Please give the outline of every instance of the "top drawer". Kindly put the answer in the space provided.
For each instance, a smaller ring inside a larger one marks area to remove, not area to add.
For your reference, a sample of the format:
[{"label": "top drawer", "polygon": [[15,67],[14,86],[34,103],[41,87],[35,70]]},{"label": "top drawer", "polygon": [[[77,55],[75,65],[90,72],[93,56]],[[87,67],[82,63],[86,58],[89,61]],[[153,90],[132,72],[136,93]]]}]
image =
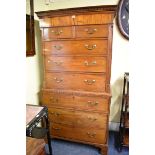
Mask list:
[{"label": "top drawer", "polygon": [[57,39],[62,38],[72,38],[73,36],[73,34],[72,27],[55,27],[51,28],[44,28],[43,39],[45,40],[56,39],[59,38]]},{"label": "top drawer", "polygon": [[75,18],[75,25],[80,25],[95,24],[107,24],[112,23],[113,18],[113,14],[107,13],[98,14],[100,13],[96,14],[90,14],[76,15]]},{"label": "top drawer", "polygon": [[73,25],[73,21],[72,16],[59,16],[57,17],[45,17],[42,19],[40,19],[40,27],[44,27],[59,26],[68,26]]},{"label": "top drawer", "polygon": [[43,27],[61,26],[66,26],[77,25],[81,25],[98,24],[108,24],[113,22],[113,20],[114,14],[112,13],[99,13],[91,14],[93,13],[87,14],[89,13],[85,14],[79,14],[77,15],[73,13],[73,14],[68,15],[64,15],[55,17],[44,17],[41,19],[40,20],[40,26]]},{"label": "top drawer", "polygon": [[80,38],[84,37],[82,38],[98,37],[108,37],[108,25],[88,25],[86,26],[76,26],[76,37]]}]

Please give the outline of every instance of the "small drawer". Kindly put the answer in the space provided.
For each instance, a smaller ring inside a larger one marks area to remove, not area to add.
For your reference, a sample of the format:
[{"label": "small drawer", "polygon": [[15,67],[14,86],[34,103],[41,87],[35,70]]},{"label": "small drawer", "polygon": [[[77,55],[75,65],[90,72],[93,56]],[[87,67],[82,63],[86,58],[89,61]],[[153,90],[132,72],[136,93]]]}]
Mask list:
[{"label": "small drawer", "polygon": [[52,41],[44,42],[44,50],[43,48],[44,54],[61,55],[104,55],[108,53],[108,40],[106,39],[92,39],[90,40],[87,39],[83,40],[75,40],[57,41]]},{"label": "small drawer", "polygon": [[59,107],[64,107],[78,109],[82,110],[97,111],[101,111],[105,113],[108,113],[109,111],[109,103],[110,97],[105,95],[103,96],[93,96],[95,95],[88,96],[84,94],[82,95],[76,95],[71,93],[71,94],[62,93],[58,93],[45,90],[43,90],[41,94],[42,94],[41,101],[42,99],[42,103],[48,107],[56,106]]},{"label": "small drawer", "polygon": [[86,56],[80,57],[82,56],[76,57],[77,56],[63,57],[49,56],[45,56],[45,70],[48,71],[71,71],[94,72],[106,72],[107,62],[107,61],[106,57],[96,57]]},{"label": "small drawer", "polygon": [[108,24],[113,23],[113,14],[109,13],[97,13],[97,12],[94,14],[84,14],[76,15],[75,18],[74,22],[75,20],[75,25],[88,25],[103,24]]},{"label": "small drawer", "polygon": [[77,128],[69,127],[67,126],[54,123],[53,123],[51,127],[51,135],[52,137],[56,136],[57,137],[61,137],[65,138],[78,140],[88,142],[105,144],[107,139],[107,129],[102,129],[86,128],[81,128],[75,127]]},{"label": "small drawer", "polygon": [[109,25],[89,25],[87,26],[76,26],[76,37],[81,38],[89,38],[96,37],[94,38],[103,37],[108,37],[108,31],[109,33],[108,26]]},{"label": "small drawer", "polygon": [[46,89],[52,89],[52,88],[64,90],[69,89],[69,90],[82,91],[90,91],[91,89],[91,92],[105,92],[106,90],[106,75],[104,74],[85,74],[67,73],[57,73],[51,72],[53,73],[47,72],[48,73],[45,73],[44,81],[45,79],[44,85]]},{"label": "small drawer", "polygon": [[39,19],[40,23],[40,27],[51,27],[55,26],[53,27],[59,26],[63,26],[74,25],[72,16],[68,16],[64,15],[66,16],[52,17],[45,17],[44,15],[44,18],[41,18]]},{"label": "small drawer", "polygon": [[72,28],[73,27],[54,27],[52,28],[44,28],[43,37],[44,40],[61,39],[59,38],[72,38],[73,37]]}]

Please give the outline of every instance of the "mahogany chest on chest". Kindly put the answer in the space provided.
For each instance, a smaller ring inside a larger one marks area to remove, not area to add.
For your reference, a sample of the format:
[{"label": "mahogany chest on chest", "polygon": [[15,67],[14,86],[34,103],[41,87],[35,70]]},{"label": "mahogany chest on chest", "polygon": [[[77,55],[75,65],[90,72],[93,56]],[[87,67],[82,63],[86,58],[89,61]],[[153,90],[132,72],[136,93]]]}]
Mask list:
[{"label": "mahogany chest on chest", "polygon": [[40,27],[42,31],[42,51],[44,66],[44,76],[41,101],[42,104],[47,106],[49,110],[49,121],[52,122],[50,126],[51,130],[51,135],[53,138],[57,138],[94,145],[101,148],[102,155],[107,155],[108,145],[107,146],[108,138],[108,125],[110,101],[111,96],[110,91],[111,60],[112,54],[112,41],[113,21],[114,15],[115,17],[116,6],[98,6],[94,7],[88,7],[59,10],[36,12],[40,20]]}]

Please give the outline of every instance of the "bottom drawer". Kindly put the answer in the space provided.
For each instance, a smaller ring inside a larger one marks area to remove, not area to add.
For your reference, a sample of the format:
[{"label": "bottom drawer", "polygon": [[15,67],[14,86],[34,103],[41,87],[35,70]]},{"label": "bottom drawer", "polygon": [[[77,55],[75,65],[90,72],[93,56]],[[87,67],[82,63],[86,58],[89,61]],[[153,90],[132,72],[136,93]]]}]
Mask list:
[{"label": "bottom drawer", "polygon": [[58,124],[54,123],[53,123],[51,127],[51,135],[54,136],[65,138],[78,140],[88,142],[94,143],[105,144],[106,142],[107,137],[107,133],[106,129],[96,129],[92,128],[94,129],[88,128],[74,128]]}]

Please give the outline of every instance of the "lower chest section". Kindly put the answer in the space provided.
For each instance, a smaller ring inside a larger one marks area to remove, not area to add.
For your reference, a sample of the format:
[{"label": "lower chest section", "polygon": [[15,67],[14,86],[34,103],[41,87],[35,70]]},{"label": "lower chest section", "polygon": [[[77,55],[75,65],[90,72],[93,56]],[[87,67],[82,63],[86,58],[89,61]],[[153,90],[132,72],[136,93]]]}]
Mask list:
[{"label": "lower chest section", "polygon": [[50,128],[51,136],[64,139],[68,139],[78,141],[101,144],[106,144],[107,140],[108,123],[109,111],[109,101],[110,97],[103,95],[96,94],[92,95],[85,94],[67,93],[58,93],[54,91],[53,92],[45,90],[43,90],[42,95],[42,103],[47,106],[48,106],[48,115],[50,124]]}]

